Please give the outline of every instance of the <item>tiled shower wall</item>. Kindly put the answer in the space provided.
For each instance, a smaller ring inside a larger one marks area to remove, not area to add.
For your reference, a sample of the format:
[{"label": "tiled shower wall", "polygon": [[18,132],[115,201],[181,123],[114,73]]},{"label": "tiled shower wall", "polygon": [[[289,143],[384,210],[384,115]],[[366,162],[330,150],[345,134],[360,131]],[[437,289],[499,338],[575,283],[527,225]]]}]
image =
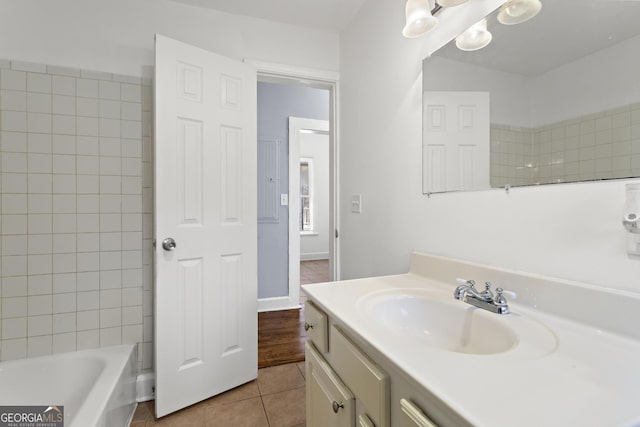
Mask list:
[{"label": "tiled shower wall", "polygon": [[507,185],[525,185],[640,176],[640,103],[626,106],[568,120],[537,128],[518,128],[491,124],[491,184],[493,188]]},{"label": "tiled shower wall", "polygon": [[1,252],[0,277],[0,361],[128,343],[138,343],[138,370],[152,369],[152,142],[152,98],[151,81],[142,78],[5,60],[0,60]]}]

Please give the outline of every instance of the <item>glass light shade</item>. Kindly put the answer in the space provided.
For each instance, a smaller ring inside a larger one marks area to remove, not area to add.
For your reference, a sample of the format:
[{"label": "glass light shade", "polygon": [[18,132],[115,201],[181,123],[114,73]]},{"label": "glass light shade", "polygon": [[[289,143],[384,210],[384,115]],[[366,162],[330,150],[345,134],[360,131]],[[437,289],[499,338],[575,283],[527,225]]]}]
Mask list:
[{"label": "glass light shade", "polygon": [[512,25],[524,22],[534,17],[540,12],[542,5],[539,0],[510,0],[501,6],[497,18],[499,22],[506,25]]},{"label": "glass light shade", "polygon": [[432,16],[431,13],[429,4],[427,0],[407,0],[405,9],[406,17],[406,24],[402,32],[403,36],[409,38],[417,37],[425,33],[435,27],[438,23],[438,19]]},{"label": "glass light shade", "polygon": [[492,34],[487,29],[487,23],[486,19],[483,19],[455,38],[456,45],[460,50],[467,51],[472,51],[481,49],[490,43],[492,39]]},{"label": "glass light shade", "polygon": [[450,7],[457,6],[464,3],[468,1],[469,0],[436,0],[438,4],[444,7]]}]

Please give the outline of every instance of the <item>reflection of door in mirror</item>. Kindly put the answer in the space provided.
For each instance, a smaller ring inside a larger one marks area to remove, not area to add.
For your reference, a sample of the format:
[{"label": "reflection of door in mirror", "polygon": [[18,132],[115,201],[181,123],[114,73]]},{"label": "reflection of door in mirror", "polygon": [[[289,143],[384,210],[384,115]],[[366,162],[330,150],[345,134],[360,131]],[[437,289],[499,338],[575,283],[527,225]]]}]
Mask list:
[{"label": "reflection of door in mirror", "polygon": [[450,191],[486,189],[490,186],[489,156],[490,148],[490,135],[489,92],[460,92],[424,91],[423,99],[423,193],[430,193]]},{"label": "reflection of door in mirror", "polygon": [[313,197],[312,179],[313,173],[313,163],[312,159],[302,158],[300,160],[300,231],[313,231],[312,213]]}]

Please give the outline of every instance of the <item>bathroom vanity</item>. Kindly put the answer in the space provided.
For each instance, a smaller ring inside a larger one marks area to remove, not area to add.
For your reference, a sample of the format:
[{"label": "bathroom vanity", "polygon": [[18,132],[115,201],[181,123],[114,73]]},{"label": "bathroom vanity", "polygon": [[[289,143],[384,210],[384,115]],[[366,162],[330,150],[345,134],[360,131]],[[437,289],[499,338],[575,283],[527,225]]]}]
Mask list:
[{"label": "bathroom vanity", "polygon": [[[640,426],[640,363],[640,334],[639,330],[640,295],[471,263],[443,257],[416,253],[412,255],[410,272],[406,274],[302,286],[309,298],[306,308],[307,426],[373,426],[380,427],[429,426]],[[496,314],[455,299],[456,279],[462,277],[504,288],[510,314]]]}]

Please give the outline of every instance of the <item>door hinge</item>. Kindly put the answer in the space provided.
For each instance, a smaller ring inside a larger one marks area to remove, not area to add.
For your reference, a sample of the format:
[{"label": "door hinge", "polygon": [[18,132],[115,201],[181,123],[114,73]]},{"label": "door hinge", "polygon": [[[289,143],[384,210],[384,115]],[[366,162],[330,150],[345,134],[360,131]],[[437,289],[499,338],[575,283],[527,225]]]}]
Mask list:
[{"label": "door hinge", "polygon": [[339,236],[339,234],[338,229],[335,229],[335,238],[338,238]]}]

